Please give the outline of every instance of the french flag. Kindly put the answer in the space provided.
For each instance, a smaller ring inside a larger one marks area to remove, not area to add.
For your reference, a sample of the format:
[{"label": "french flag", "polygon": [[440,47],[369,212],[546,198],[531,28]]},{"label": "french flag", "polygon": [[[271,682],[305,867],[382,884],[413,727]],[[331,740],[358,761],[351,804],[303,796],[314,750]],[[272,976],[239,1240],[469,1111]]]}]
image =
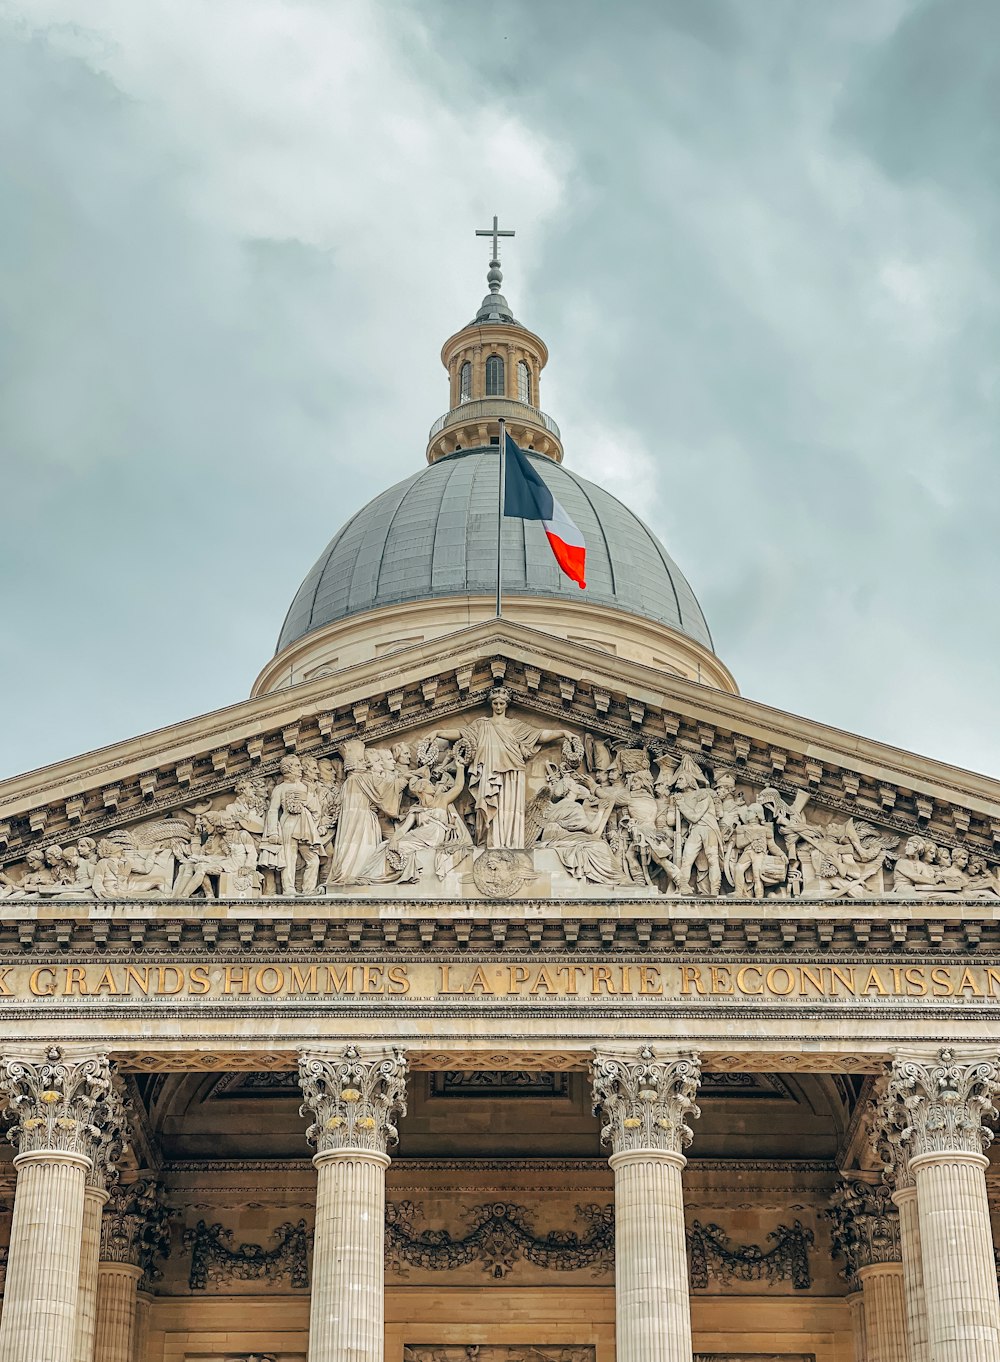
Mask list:
[{"label": "french flag", "polygon": [[529,459],[518,447],[510,435],[505,433],[506,462],[504,496],[504,516],[541,521],[548,540],[561,571],[583,589],[585,588],[585,543],[582,533],[553,494]]}]

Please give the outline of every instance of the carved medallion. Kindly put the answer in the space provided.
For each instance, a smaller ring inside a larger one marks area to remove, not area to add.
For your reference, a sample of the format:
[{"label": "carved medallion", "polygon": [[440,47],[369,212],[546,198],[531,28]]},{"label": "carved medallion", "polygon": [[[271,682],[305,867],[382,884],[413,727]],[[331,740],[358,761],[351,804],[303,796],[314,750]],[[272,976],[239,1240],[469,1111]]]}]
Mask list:
[{"label": "carved medallion", "polygon": [[488,848],[473,862],[473,878],[476,885],[483,894],[489,897],[506,897],[516,895],[532,876],[532,869],[526,853],[504,848]]}]

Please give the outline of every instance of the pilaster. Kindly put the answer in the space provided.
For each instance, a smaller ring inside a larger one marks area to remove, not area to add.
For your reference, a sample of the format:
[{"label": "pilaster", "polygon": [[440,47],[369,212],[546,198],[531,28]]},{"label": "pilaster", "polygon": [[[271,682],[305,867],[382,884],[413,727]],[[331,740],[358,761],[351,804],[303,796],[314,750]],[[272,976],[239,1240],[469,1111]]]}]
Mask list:
[{"label": "pilaster", "polygon": [[168,1211],[164,1206],[159,1185],[149,1179],[114,1188],[108,1200],[101,1227],[100,1256],[97,1279],[96,1362],[132,1362],[137,1350],[138,1290],[153,1269],[154,1259],[169,1252]]}]

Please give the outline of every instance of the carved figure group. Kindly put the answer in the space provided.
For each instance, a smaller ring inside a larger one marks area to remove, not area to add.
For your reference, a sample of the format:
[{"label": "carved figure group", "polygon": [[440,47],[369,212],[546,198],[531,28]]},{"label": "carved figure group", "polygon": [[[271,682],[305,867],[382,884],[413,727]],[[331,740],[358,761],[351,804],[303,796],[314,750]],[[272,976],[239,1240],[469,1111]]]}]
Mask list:
[{"label": "carved figure group", "polygon": [[365,886],[426,884],[433,892],[457,870],[477,868],[472,876],[482,889],[484,857],[501,857],[509,893],[543,867],[601,893],[657,891],[672,896],[859,898],[886,896],[1000,898],[997,870],[963,844],[948,848],[921,834],[906,838],[858,817],[839,817],[811,804],[811,794],[740,782],[736,773],[651,744],[532,724],[509,713],[511,694],[503,685],[490,692],[488,713],[408,743],[376,748],[355,737],[343,742],[336,757],[288,754],[274,779],[246,775],[231,794],[67,845],[30,849],[21,866],[0,874],[0,897],[113,899],[143,896],[226,898],[334,893]]}]

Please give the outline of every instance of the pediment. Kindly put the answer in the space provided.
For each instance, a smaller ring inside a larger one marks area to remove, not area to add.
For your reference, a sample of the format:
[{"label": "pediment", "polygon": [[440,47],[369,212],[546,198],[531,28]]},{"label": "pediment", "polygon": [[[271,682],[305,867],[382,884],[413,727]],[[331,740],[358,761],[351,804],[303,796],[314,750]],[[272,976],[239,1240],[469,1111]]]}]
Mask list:
[{"label": "pediment", "polygon": [[[735,898],[995,898],[1000,819],[1000,783],[505,621],[492,621],[395,654],[391,664],[367,663],[5,782],[0,787],[4,898],[262,897],[293,888],[286,861],[295,858],[294,890],[308,896],[457,899],[490,897]],[[499,728],[491,722],[490,693],[502,684],[510,701]]]}]

